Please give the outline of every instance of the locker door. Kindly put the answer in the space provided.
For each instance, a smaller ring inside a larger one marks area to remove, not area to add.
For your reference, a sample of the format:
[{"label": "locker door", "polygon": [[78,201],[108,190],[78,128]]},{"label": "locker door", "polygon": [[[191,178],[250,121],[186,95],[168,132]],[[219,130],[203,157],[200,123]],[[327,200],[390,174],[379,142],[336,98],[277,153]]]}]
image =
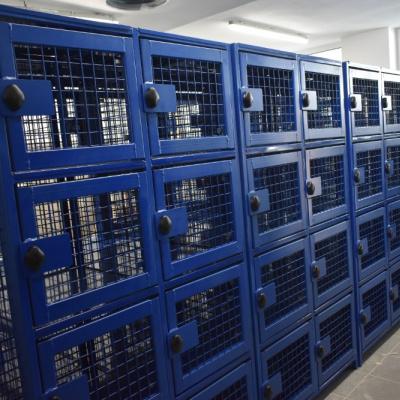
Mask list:
[{"label": "locker door", "polygon": [[[298,91],[298,69],[296,60],[284,59],[241,52],[240,57],[241,92],[243,100],[241,106],[244,120],[245,138],[247,146],[296,142],[301,141],[301,129],[297,95]],[[247,103],[247,98],[253,99]]]},{"label": "locker door", "polygon": [[382,73],[382,88],[383,92],[382,101],[383,114],[384,128],[384,133],[399,132],[400,130],[400,76],[386,73]]},{"label": "locker door", "polygon": [[343,85],[342,70],[341,66],[315,63],[301,61],[302,97],[303,120],[305,136],[305,140],[318,140],[332,138],[345,138],[345,132],[343,96]]},{"label": "locker door", "polygon": [[14,170],[38,169],[136,159],[143,157],[143,147],[136,77],[135,57],[132,39],[126,38],[28,26],[0,24],[0,30],[2,59],[0,63],[2,76],[8,78],[2,80],[0,86],[3,96],[8,96],[10,103],[0,106],[0,114],[6,117]]},{"label": "locker door", "polygon": [[187,45],[182,45],[143,39],[141,43],[144,82],[143,91],[145,111],[147,115],[152,155],[182,153],[191,153],[206,150],[217,150],[234,148],[235,142],[234,107],[229,54],[226,49],[221,50]]},{"label": "locker door", "polygon": [[385,157],[385,162],[384,166],[385,172],[386,198],[394,196],[400,194],[400,139],[388,139],[384,141]]},{"label": "locker door", "polygon": [[400,285],[400,263],[397,263],[390,268],[390,293],[389,293],[391,312],[391,320],[392,326],[398,322],[400,315],[400,299],[399,295]]},{"label": "locker door", "polygon": [[387,205],[387,221],[388,219],[387,231],[388,251],[389,259],[392,260],[396,258],[400,253],[400,201],[395,201]]}]

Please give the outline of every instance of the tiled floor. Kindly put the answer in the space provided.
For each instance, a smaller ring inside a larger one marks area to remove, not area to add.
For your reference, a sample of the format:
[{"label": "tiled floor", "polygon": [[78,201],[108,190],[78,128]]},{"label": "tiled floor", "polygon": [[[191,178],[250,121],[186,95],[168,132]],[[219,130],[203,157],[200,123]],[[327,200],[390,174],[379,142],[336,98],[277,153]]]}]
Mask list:
[{"label": "tiled floor", "polygon": [[400,400],[400,327],[399,327],[386,336],[367,356],[362,367],[356,370],[351,370],[330,387],[328,391],[320,396],[318,400]]}]

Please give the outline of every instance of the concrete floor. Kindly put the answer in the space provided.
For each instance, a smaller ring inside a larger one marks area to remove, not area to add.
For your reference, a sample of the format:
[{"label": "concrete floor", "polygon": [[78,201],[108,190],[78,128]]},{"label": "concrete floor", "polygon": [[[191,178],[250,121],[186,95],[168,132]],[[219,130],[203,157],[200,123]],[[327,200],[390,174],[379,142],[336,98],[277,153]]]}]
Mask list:
[{"label": "concrete floor", "polygon": [[400,327],[391,332],[373,348],[365,358],[363,366],[356,370],[351,370],[346,373],[317,399],[320,400],[400,400]]}]

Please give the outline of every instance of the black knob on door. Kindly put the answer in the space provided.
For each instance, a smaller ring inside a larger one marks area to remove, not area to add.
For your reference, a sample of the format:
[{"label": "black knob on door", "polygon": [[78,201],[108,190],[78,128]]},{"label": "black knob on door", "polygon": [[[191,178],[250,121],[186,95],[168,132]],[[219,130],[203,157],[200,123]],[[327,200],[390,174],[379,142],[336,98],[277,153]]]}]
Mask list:
[{"label": "black knob on door", "polygon": [[314,265],[312,268],[312,274],[315,279],[319,279],[320,275],[320,269],[318,265]]},{"label": "black knob on door", "polygon": [[250,206],[252,211],[254,212],[258,211],[261,205],[261,201],[259,197],[260,196],[254,195],[250,197]]},{"label": "black knob on door", "polygon": [[159,224],[158,228],[160,233],[164,235],[167,234],[171,231],[172,227],[172,221],[170,217],[166,215],[162,215],[159,220]]},{"label": "black knob on door", "polygon": [[10,110],[14,112],[20,109],[24,103],[25,101],[25,96],[23,92],[18,85],[14,84],[13,84],[6,87],[3,92],[3,100],[4,102]]},{"label": "black knob on door", "polygon": [[385,172],[386,174],[390,174],[391,172],[392,167],[390,161],[386,161],[385,164]]},{"label": "black knob on door", "polygon": [[359,255],[363,255],[364,250],[363,246],[361,242],[360,241],[357,245],[357,251]]},{"label": "black knob on door", "polygon": [[243,104],[245,108],[250,108],[252,105],[254,100],[251,92],[247,91],[243,94]]},{"label": "black knob on door", "polygon": [[350,99],[350,103],[351,109],[353,109],[357,108],[357,98],[355,96],[351,96]]},{"label": "black knob on door", "polygon": [[309,107],[310,103],[309,97],[308,93],[303,93],[302,96],[302,106],[305,107]]},{"label": "black knob on door", "polygon": [[323,358],[325,354],[325,350],[323,346],[322,345],[318,345],[317,348],[317,355],[319,358]]},{"label": "black knob on door", "polygon": [[273,395],[273,391],[272,386],[268,384],[264,388],[263,394],[264,400],[271,400]]},{"label": "black knob on door", "polygon": [[362,313],[360,317],[361,323],[364,325],[368,323],[368,318],[366,314],[364,313]]},{"label": "black knob on door", "polygon": [[155,108],[159,102],[160,101],[160,97],[158,92],[157,91],[154,87],[150,87],[145,93],[145,102],[148,108]]},{"label": "black knob on door", "polygon": [[361,173],[359,169],[355,169],[354,172],[354,179],[355,183],[360,183],[361,181]]},{"label": "black knob on door", "polygon": [[309,195],[313,195],[315,192],[315,186],[313,182],[309,181],[306,184],[307,194]]},{"label": "black knob on door", "polygon": [[37,246],[34,245],[27,250],[25,254],[24,261],[28,268],[29,268],[34,272],[35,272],[39,271],[45,260],[45,254],[41,248]]},{"label": "black knob on door", "polygon": [[264,309],[266,307],[267,303],[267,296],[262,292],[257,294],[257,304],[260,309]]},{"label": "black knob on door", "polygon": [[184,345],[184,341],[181,335],[177,334],[178,335],[174,335],[171,340],[171,349],[174,353],[178,353],[182,351]]}]

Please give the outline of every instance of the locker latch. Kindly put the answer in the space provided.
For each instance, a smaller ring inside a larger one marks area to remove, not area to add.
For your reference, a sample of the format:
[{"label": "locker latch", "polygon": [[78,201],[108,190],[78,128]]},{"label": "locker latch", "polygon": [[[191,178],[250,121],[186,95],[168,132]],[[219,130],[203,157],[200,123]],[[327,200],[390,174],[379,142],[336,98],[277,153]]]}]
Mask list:
[{"label": "locker latch", "polygon": [[354,182],[357,184],[363,184],[365,181],[365,171],[364,167],[359,167],[361,168],[355,168],[353,172]]},{"label": "locker latch", "polygon": [[301,91],[301,101],[302,109],[306,111],[314,111],[318,110],[317,97],[317,92],[315,91]]},{"label": "locker latch", "polygon": [[317,280],[321,278],[326,275],[326,260],[325,258],[321,258],[316,261],[313,261],[311,265],[312,274],[313,278]]},{"label": "locker latch", "polygon": [[362,98],[361,94],[352,94],[350,97],[350,110],[353,112],[358,112],[362,111]]},{"label": "locker latch", "polygon": [[187,351],[199,344],[198,327],[197,321],[194,320],[178,328],[173,329],[169,333],[169,342],[171,354],[179,354],[183,352]]},{"label": "locker latch", "polygon": [[306,186],[306,194],[308,198],[319,196],[322,194],[321,177],[314,177],[316,178],[311,178],[307,179]]},{"label": "locker latch", "polygon": [[399,287],[398,285],[395,285],[391,288],[390,292],[389,297],[390,295],[390,300],[393,302],[397,301],[399,298]]},{"label": "locker latch", "polygon": [[173,237],[178,235],[185,234],[188,230],[188,222],[187,209],[184,207],[181,207],[172,209],[159,211],[156,215],[155,223],[159,238]]},{"label": "locker latch", "polygon": [[381,102],[382,106],[382,109],[385,111],[391,111],[392,109],[392,100],[391,96],[382,96]]},{"label": "locker latch", "polygon": [[177,111],[177,107],[176,90],[175,85],[156,84],[150,83],[146,83],[143,85],[143,89],[144,107],[146,112],[153,113],[160,113],[175,112]]},{"label": "locker latch", "polygon": [[256,299],[257,305],[260,310],[264,310],[265,308],[270,306],[276,303],[277,299],[276,298],[276,286],[274,282],[273,282],[256,291]]},{"label": "locker latch", "polygon": [[316,352],[319,359],[321,359],[327,356],[331,351],[331,341],[330,336],[327,336],[317,342],[316,347]]},{"label": "locker latch", "polygon": [[249,202],[249,208],[250,214],[257,214],[269,211],[270,210],[270,206],[269,193],[268,189],[261,189],[263,190],[253,191],[248,194]]},{"label": "locker latch", "polygon": [[395,225],[394,223],[387,226],[387,235],[390,241],[396,238],[397,234],[397,230],[396,223]]},{"label": "locker latch", "polygon": [[392,176],[394,172],[394,161],[392,160],[386,160],[385,163],[384,167],[385,169],[385,174],[389,176]]},{"label": "locker latch", "polygon": [[357,254],[360,256],[362,256],[368,253],[368,240],[367,238],[363,238],[365,239],[358,240],[357,245]]},{"label": "locker latch", "polygon": [[264,111],[263,97],[263,93],[262,89],[258,88],[241,88],[241,95],[242,103],[241,101],[242,110],[247,112],[260,111]]},{"label": "locker latch", "polygon": [[360,320],[363,325],[366,325],[371,319],[371,310],[370,306],[368,306],[360,311]]},{"label": "locker latch", "polygon": [[262,392],[262,398],[265,400],[271,400],[276,397],[281,393],[282,393],[282,379],[281,374],[279,371],[278,373],[269,378],[265,383],[264,381]]}]

